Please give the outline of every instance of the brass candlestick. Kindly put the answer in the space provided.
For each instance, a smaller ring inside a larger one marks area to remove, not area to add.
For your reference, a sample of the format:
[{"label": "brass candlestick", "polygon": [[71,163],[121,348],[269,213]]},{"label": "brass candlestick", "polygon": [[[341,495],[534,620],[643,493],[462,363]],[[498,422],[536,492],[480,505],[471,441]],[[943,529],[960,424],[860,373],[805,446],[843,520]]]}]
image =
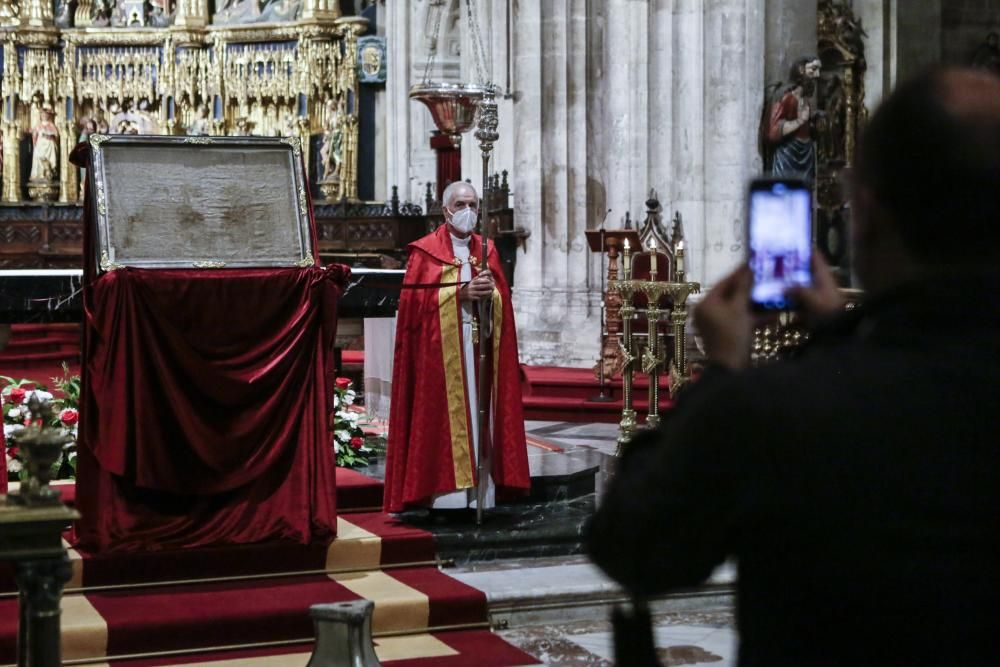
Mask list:
[{"label": "brass candlestick", "polygon": [[660,350],[658,325],[660,316],[666,311],[659,308],[659,299],[668,292],[670,283],[655,282],[655,271],[651,271],[651,281],[645,281],[639,284],[639,288],[647,297],[646,315],[647,319],[647,345],[642,357],[642,371],[649,376],[648,407],[646,423],[648,427],[655,428],[659,422],[658,402],[659,398],[659,377],[664,358]]},{"label": "brass candlestick", "polygon": [[[687,317],[687,299],[691,294],[700,292],[700,284],[695,282],[676,282],[668,284],[670,288],[669,292],[672,302],[670,318],[674,340],[674,355],[669,373],[670,381],[670,394],[673,398],[679,389],[688,382],[689,378],[686,360],[686,343],[685,328]],[[676,273],[683,279],[683,270]]]},{"label": "brass candlestick", "polygon": [[636,427],[636,416],[633,406],[632,389],[635,357],[632,353],[633,346],[632,335],[632,321],[635,311],[633,299],[637,287],[631,279],[631,249],[627,238],[623,247],[623,280],[609,281],[609,288],[621,296],[620,314],[622,325],[621,340],[619,344],[622,358],[622,371],[623,401],[622,416],[619,426],[618,453],[631,438]]}]

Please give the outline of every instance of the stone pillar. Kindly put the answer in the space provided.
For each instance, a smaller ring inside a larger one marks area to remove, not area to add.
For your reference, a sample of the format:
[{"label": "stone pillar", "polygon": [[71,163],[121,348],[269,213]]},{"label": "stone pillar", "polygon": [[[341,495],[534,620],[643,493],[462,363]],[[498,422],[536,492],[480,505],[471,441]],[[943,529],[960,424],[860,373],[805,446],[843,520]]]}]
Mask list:
[{"label": "stone pillar", "polygon": [[763,62],[763,41],[758,37],[759,13],[753,0],[714,0],[708,3],[704,15],[704,138],[704,190],[705,209],[702,264],[692,269],[703,283],[713,284],[734,268],[744,258],[745,192],[748,181],[759,171],[760,161],[757,157],[756,139],[762,101],[762,69],[754,63]]},{"label": "stone pillar", "polygon": [[620,216],[630,209],[634,216],[639,215],[648,190],[648,127],[649,109],[647,103],[649,92],[647,84],[648,57],[647,46],[649,3],[629,0],[609,0],[605,5],[604,73],[606,78],[603,94],[594,102],[605,107],[604,147],[605,183],[608,206]]},{"label": "stone pillar", "polygon": [[687,272],[690,280],[700,280],[704,270],[705,234],[705,160],[704,133],[705,113],[704,40],[704,9],[702,0],[677,0],[674,5],[672,36],[674,41],[672,91],[675,112],[671,121],[671,141],[672,149],[670,188],[666,202],[682,215],[686,240]]},{"label": "stone pillar", "polygon": [[569,1],[564,3],[519,3],[515,19],[515,206],[519,221],[532,231],[525,256],[518,261],[515,297],[523,362],[589,365],[597,358],[600,326],[599,259],[584,252],[582,231],[599,227],[608,208],[612,209],[607,228],[617,229],[626,211],[641,221],[648,190],[657,189],[667,219],[676,210],[682,214],[688,247],[688,276],[711,285],[743,258],[744,196],[747,180],[760,169],[756,140],[764,86],[765,0],[611,0],[602,3]]},{"label": "stone pillar", "polygon": [[523,332],[521,349],[522,361],[546,363],[551,359],[568,359],[578,366],[591,360],[599,345],[599,316],[599,295],[591,292],[590,258],[583,233],[593,223],[588,217],[588,164],[591,160],[588,132],[588,99],[595,99],[588,89],[587,34],[587,0],[570,0],[565,3],[539,3],[519,6],[515,30],[517,100],[514,107],[516,156],[513,174],[517,222],[531,232],[524,258],[518,258],[515,299],[519,328]]},{"label": "stone pillar", "polygon": [[[798,57],[815,54],[817,49],[817,0],[764,0],[766,17],[765,30],[766,47],[763,56],[765,67],[765,76],[768,83],[788,80],[788,73],[792,62]],[[760,5],[761,1],[757,0],[751,4]]]},{"label": "stone pillar", "polygon": [[396,2],[384,4],[384,22],[387,35],[387,77],[383,108],[384,112],[385,162],[384,192],[391,192],[393,186],[398,186],[400,195],[405,199],[412,199],[409,182],[410,146],[409,142],[411,106],[417,106],[408,99],[411,64],[411,12],[408,3]]},{"label": "stone pillar", "polygon": [[867,34],[865,41],[865,57],[867,66],[864,77],[865,95],[864,103],[869,112],[874,111],[881,99],[887,95],[891,89],[891,79],[892,67],[889,57],[892,38],[892,29],[889,21],[891,14],[890,0],[856,0],[855,5],[856,14]]}]

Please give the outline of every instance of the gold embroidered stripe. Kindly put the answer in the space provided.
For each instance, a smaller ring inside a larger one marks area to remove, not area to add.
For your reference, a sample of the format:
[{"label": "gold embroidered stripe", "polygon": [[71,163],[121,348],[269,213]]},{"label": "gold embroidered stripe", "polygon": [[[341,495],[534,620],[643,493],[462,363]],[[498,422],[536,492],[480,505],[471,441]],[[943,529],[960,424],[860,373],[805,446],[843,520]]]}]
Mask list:
[{"label": "gold embroidered stripe", "polygon": [[[442,352],[451,441],[452,456],[456,489],[471,488],[473,484],[473,472],[470,454],[471,446],[465,388],[465,371],[463,367],[463,350],[460,330],[459,307],[456,296],[458,287],[454,285],[439,289],[439,310]],[[441,283],[454,283],[458,281],[460,268],[452,265],[443,265]]]}]

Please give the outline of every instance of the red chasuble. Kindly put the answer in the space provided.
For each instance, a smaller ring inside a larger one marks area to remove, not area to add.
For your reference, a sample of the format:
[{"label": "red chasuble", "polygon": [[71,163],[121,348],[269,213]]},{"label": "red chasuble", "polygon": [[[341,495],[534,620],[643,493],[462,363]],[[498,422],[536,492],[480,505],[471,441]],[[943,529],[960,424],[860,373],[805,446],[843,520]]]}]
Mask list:
[{"label": "red chasuble", "polygon": [[[461,267],[456,260],[446,224],[412,244],[397,319],[384,506],[386,511],[398,512],[408,505],[428,505],[436,495],[477,485],[472,422],[466,393],[460,304],[458,296]],[[488,261],[496,286],[493,296],[493,349],[491,357],[493,369],[493,447],[492,476],[500,498],[526,493],[530,486],[527,460],[516,335],[510,295],[495,246],[490,245]],[[473,275],[479,273],[475,262],[482,253],[480,236],[473,234],[470,245]],[[425,285],[429,287],[407,289],[407,285]]]}]

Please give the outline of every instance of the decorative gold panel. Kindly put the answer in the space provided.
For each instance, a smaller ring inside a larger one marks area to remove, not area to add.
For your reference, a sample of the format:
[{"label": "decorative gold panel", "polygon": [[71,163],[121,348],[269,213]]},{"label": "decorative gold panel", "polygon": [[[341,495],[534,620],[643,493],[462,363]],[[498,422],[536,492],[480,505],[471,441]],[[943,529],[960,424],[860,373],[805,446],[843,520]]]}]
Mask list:
[{"label": "decorative gold panel", "polygon": [[[311,146],[324,146],[320,168],[309,178],[328,199],[356,198],[358,127],[357,37],[368,29],[367,19],[341,16],[330,0],[300,0],[289,16],[298,20],[263,25],[252,16],[218,25],[210,24],[207,0],[78,0],[73,13],[65,0],[56,0],[54,12],[33,12],[31,22],[19,19],[23,3],[0,1],[0,33],[3,37],[3,76],[0,85],[0,132],[4,167],[0,199],[7,204],[26,200],[80,202],[82,173],[68,162],[73,147],[93,134],[290,137],[298,140],[299,154],[309,169]],[[279,6],[270,2],[261,17],[276,15]],[[24,150],[31,169],[18,169]]]}]

